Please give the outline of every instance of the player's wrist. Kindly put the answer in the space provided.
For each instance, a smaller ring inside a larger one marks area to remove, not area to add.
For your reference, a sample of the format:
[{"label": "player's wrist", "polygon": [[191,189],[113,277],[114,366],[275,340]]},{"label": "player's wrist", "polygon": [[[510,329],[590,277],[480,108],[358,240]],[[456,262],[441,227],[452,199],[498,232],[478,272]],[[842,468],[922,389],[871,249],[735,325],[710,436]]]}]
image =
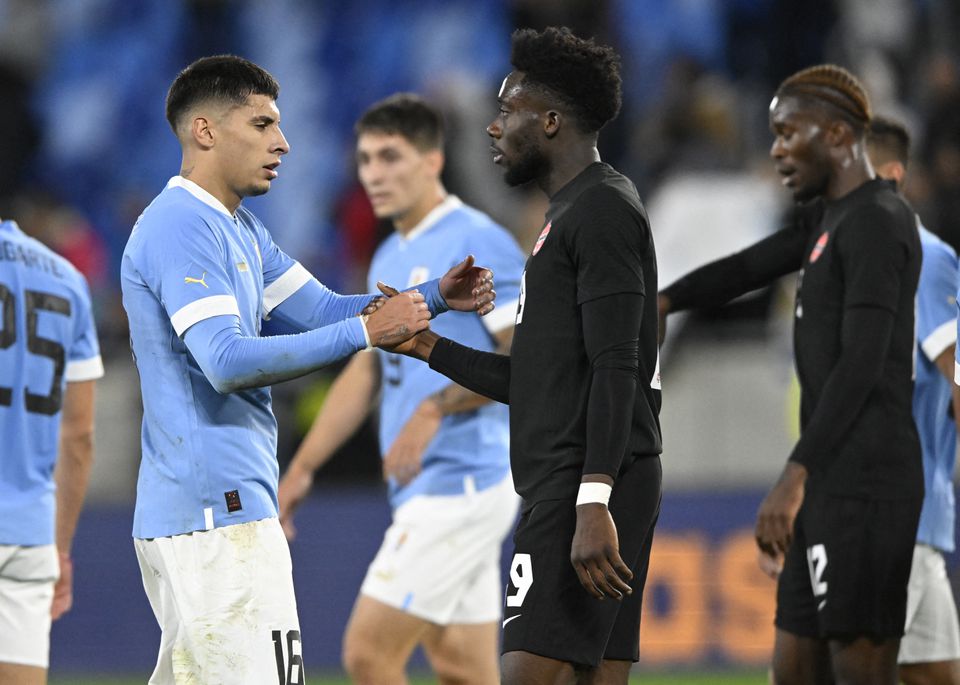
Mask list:
[{"label": "player's wrist", "polygon": [[607,508],[612,490],[612,486],[606,483],[600,482],[582,482],[579,488],[576,503],[577,507],[588,504],[600,504]]}]

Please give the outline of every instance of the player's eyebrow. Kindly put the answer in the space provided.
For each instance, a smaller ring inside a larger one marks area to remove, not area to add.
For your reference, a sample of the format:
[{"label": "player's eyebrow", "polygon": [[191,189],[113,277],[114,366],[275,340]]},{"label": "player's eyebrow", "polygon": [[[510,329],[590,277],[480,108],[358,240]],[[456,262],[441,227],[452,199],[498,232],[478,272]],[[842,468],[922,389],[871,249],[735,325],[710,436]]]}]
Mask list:
[{"label": "player's eyebrow", "polygon": [[249,123],[256,125],[259,124],[264,124],[269,125],[275,123],[278,119],[269,115],[258,115],[253,117],[252,117]]}]

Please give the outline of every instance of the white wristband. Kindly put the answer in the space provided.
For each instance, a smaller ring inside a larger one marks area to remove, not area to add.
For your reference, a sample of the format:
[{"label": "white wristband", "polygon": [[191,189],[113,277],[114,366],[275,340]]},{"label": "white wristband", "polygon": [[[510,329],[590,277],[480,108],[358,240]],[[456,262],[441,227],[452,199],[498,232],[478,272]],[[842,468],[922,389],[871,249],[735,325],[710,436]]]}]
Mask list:
[{"label": "white wristband", "polygon": [[361,315],[359,316],[367,348],[369,350],[372,346],[371,341],[367,327],[367,321],[370,315]]},{"label": "white wristband", "polygon": [[607,507],[612,490],[612,486],[601,482],[588,482],[580,484],[576,504],[577,506],[590,503],[600,503]]}]

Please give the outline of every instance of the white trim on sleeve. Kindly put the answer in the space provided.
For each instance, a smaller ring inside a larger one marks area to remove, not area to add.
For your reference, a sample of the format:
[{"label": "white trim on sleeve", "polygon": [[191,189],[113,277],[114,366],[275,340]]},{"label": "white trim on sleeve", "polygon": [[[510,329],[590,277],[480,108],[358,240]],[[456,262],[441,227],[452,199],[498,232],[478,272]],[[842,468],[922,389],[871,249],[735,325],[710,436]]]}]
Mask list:
[{"label": "white trim on sleeve", "polygon": [[959,363],[955,361],[955,371],[954,382],[959,385],[960,385],[960,363]]},{"label": "white trim on sleeve", "polygon": [[171,316],[170,320],[178,336],[182,336],[191,326],[203,320],[221,315],[232,315],[240,317],[238,303],[233,295],[214,295],[194,301],[184,306]]},{"label": "white trim on sleeve", "polygon": [[295,262],[291,267],[272,283],[264,289],[262,317],[266,318],[274,308],[278,306],[313,278],[311,274],[299,262]]},{"label": "white trim on sleeve", "polygon": [[936,358],[957,341],[957,320],[951,320],[939,326],[921,342],[921,347],[925,355],[931,362],[935,362]]},{"label": "white trim on sleeve", "polygon": [[503,303],[496,302],[496,306],[492,312],[482,317],[481,320],[489,333],[495,334],[508,328],[515,324],[519,299],[514,299]]},{"label": "white trim on sleeve", "polygon": [[78,382],[92,380],[100,378],[104,375],[104,368],[100,354],[95,356],[87,359],[67,361],[65,372],[65,378],[67,382]]}]

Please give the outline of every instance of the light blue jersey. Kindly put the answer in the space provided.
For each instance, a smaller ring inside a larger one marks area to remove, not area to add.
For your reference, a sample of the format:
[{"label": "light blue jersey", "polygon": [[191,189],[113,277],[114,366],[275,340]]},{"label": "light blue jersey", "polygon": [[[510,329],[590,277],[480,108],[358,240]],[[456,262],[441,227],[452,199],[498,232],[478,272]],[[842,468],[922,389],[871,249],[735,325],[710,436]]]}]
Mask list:
[{"label": "light blue jersey", "polygon": [[[495,310],[484,318],[473,313],[451,312],[431,321],[431,329],[439,335],[480,350],[492,351],[497,346],[492,334],[513,326],[519,297],[520,281],[525,259],[512,236],[483,213],[466,206],[456,197],[449,196],[404,237],[395,232],[378,248],[370,268],[369,284],[372,291],[378,280],[405,288],[442,275],[467,254],[473,254],[480,265],[492,269],[497,297]],[[509,442],[508,407],[492,402],[473,411],[444,416],[439,432],[423,454],[422,472],[404,488],[390,481],[390,503],[395,508],[414,495],[447,495],[464,493],[466,477],[472,477],[472,487],[482,490],[501,481],[509,471]],[[421,362],[406,357],[378,351],[382,374],[382,394],[379,435],[381,451],[386,452],[414,411],[423,399],[449,385],[450,381]]]},{"label": "light blue jersey", "polygon": [[954,550],[954,493],[952,481],[957,445],[957,433],[951,410],[951,386],[934,361],[957,340],[957,318],[958,260],[953,248],[919,225],[923,259],[917,293],[917,337],[918,345],[913,410],[922,447],[925,484],[925,496],[916,540],[948,553]]},{"label": "light blue jersey", "polygon": [[55,540],[55,486],[53,474],[58,452],[62,402],[66,383],[91,380],[101,377],[103,373],[88,287],[84,277],[66,260],[20,230],[14,222],[0,222],[0,394],[0,544],[30,546],[54,544]]},{"label": "light blue jersey", "polygon": [[[269,386],[218,392],[198,364],[216,351],[196,347],[193,355],[184,340],[218,316],[239,323],[239,334],[255,342],[258,350],[273,350],[272,342],[287,344],[281,353],[264,356],[262,363],[289,367],[315,349],[289,344],[297,339],[259,338],[262,318],[285,311],[283,303],[307,298],[302,307],[315,313],[309,326],[295,326],[298,331],[325,325],[324,316],[340,322],[331,326],[330,361],[367,346],[363,326],[357,316],[341,321],[344,311],[358,312],[369,296],[346,298],[327,292],[301,265],[278,249],[262,223],[242,206],[232,215],[218,200],[187,178],[175,177],[141,215],[124,250],[121,272],[124,305],[130,321],[131,343],[141,381],[143,401],[142,454],[132,535],[138,538],[163,537],[277,516],[278,465],[276,457],[277,424],[273,414]],[[263,369],[259,366],[245,370],[253,377]]]}]

